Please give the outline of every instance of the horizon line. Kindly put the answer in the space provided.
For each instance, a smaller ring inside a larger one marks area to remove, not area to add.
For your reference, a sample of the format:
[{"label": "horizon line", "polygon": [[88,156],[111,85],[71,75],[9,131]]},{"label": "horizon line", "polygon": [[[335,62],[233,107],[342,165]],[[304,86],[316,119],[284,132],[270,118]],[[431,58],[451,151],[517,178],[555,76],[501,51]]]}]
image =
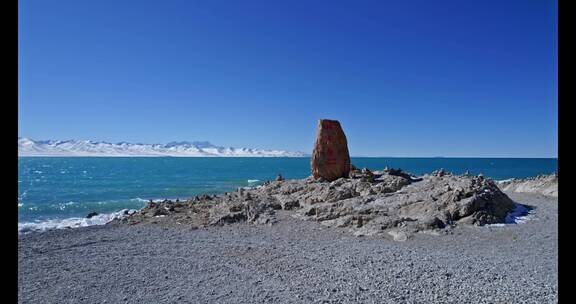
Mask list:
[{"label": "horizon line", "polygon": [[[57,158],[309,158],[313,155],[297,156],[181,156],[159,155],[144,155],[140,156],[136,155],[123,156],[105,155],[93,155],[89,156],[83,155],[70,155],[66,156],[62,155],[18,155],[18,157],[28,157],[32,158],[34,157]],[[511,156],[513,157],[505,156],[428,156],[350,156],[350,158],[413,158],[436,159],[440,158],[451,159],[468,159],[472,158],[477,159],[558,159],[558,157],[533,157]]]}]

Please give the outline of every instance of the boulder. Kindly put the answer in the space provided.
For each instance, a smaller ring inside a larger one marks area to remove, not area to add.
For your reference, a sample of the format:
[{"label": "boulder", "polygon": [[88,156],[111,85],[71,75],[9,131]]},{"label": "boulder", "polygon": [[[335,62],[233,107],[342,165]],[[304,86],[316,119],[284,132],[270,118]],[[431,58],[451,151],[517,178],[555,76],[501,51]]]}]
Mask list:
[{"label": "boulder", "polygon": [[320,119],[318,123],[316,142],[312,153],[311,166],[312,174],[315,179],[323,178],[327,181],[333,181],[342,177],[348,177],[351,167],[350,159],[347,144],[347,140],[339,122],[335,120]]}]

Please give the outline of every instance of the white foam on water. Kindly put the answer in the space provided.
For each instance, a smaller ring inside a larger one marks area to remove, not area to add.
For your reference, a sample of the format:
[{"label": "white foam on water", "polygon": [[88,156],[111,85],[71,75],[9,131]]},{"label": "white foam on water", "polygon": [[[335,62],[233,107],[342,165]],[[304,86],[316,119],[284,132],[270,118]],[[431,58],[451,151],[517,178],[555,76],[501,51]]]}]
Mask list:
[{"label": "white foam on water", "polygon": [[56,219],[39,222],[26,222],[18,224],[18,233],[26,233],[34,231],[38,231],[40,232],[55,229],[76,228],[97,225],[103,225],[115,219],[121,219],[137,211],[135,210],[124,209],[118,212],[103,214],[99,214],[90,218],[83,218],[75,217],[63,219]]},{"label": "white foam on water", "polygon": [[71,202],[63,203],[58,204],[58,209],[63,210],[65,210],[68,206],[72,206],[77,204],[76,202],[70,201]]},{"label": "white foam on water", "polygon": [[[130,201],[141,202],[146,203],[150,202],[150,200],[155,203],[163,202],[166,199],[143,199],[139,197],[135,197],[137,198],[130,199]],[[167,199],[172,201],[176,200],[175,198],[173,199]]]},{"label": "white foam on water", "polygon": [[499,184],[505,183],[507,182],[511,182],[515,180],[515,178],[511,178],[509,179],[499,180],[495,181]]},{"label": "white foam on water", "polygon": [[23,193],[19,194],[18,199],[19,200],[21,200],[27,196],[28,190],[24,191]]},{"label": "white foam on water", "polygon": [[248,179],[247,182],[250,183],[255,183],[261,181],[257,179]]},{"label": "white foam on water", "polygon": [[137,198],[131,199],[129,200],[132,201],[143,202],[147,202],[150,200],[146,200],[138,197]]}]

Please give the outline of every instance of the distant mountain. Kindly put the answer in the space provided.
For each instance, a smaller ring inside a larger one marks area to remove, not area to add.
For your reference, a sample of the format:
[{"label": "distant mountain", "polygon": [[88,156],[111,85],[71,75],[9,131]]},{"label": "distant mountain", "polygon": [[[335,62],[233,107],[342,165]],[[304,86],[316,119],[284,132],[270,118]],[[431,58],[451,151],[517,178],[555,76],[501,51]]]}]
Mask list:
[{"label": "distant mountain", "polygon": [[58,141],[50,140],[36,141],[28,138],[18,137],[18,156],[94,156],[111,157],[126,156],[159,157],[163,156],[184,157],[302,157],[308,155],[302,152],[293,152],[281,150],[263,150],[259,149],[226,147],[216,146],[207,141],[199,142],[173,142],[166,144],[148,144],[120,142],[120,143],[97,142],[86,140],[74,140]]}]

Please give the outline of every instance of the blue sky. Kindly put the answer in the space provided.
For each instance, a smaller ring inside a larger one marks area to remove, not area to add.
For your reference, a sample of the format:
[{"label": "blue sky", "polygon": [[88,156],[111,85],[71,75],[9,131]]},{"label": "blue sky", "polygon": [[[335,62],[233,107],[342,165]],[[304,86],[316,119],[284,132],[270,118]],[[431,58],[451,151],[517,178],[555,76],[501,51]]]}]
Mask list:
[{"label": "blue sky", "polygon": [[217,0],[205,1],[63,1],[19,0],[19,135],[36,139],[82,139],[158,143],[180,140],[208,140],[217,145],[311,151],[319,118],[339,119],[346,133],[351,154],[357,156],[557,157],[557,5],[555,1],[224,1]]}]

